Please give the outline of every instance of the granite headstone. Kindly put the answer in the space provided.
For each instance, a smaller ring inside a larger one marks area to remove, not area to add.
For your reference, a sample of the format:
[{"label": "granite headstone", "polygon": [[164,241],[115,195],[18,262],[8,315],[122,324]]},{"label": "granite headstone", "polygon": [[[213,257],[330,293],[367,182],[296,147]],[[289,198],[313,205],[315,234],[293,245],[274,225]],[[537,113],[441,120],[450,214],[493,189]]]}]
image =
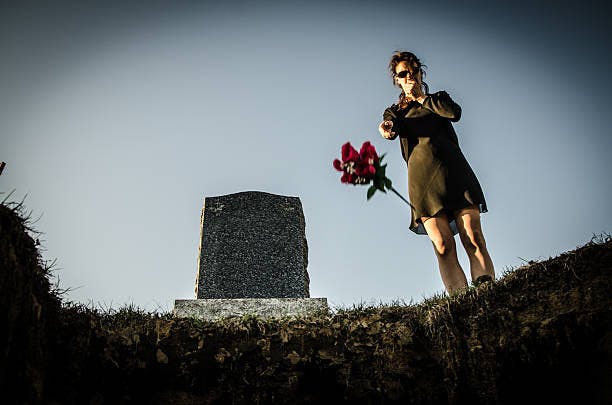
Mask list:
[{"label": "granite headstone", "polygon": [[199,269],[196,288],[196,299],[242,298],[309,298],[309,279],[307,269],[308,251],[305,233],[305,222],[300,198],[277,195],[263,192],[250,191],[215,197],[205,197],[201,218],[201,236],[199,250]]},{"label": "granite headstone", "polygon": [[319,313],[328,313],[327,298],[311,298],[309,293],[308,258],[304,216],[299,198],[276,195],[264,192],[248,191],[222,196],[205,198],[201,216],[200,239],[195,293],[196,299],[175,299],[174,315],[178,317],[192,317],[212,321],[234,316],[255,315],[263,318],[312,315]]}]

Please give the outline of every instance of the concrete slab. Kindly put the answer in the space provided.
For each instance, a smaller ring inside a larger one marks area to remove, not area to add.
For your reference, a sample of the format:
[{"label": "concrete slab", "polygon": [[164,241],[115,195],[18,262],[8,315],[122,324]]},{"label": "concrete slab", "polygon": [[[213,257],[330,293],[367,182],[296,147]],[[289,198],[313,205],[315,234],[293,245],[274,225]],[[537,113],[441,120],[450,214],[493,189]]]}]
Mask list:
[{"label": "concrete slab", "polygon": [[322,312],[327,313],[329,310],[326,298],[240,298],[236,299],[175,299],[174,316],[183,318],[190,317],[210,321],[219,320],[226,317],[252,315],[263,318],[279,318],[291,316],[304,316],[313,315]]}]

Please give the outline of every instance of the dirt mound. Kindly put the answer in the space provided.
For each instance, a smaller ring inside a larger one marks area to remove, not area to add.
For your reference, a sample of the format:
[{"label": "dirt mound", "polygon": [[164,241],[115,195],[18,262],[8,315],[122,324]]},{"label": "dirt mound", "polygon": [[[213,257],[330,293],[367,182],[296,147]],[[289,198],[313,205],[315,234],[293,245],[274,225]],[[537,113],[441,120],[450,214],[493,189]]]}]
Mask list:
[{"label": "dirt mound", "polygon": [[31,230],[28,226],[28,220],[22,215],[20,203],[10,206],[0,204],[0,325],[0,388],[0,393],[10,393],[21,400],[36,403],[43,399],[48,357],[47,331],[54,318],[60,311],[60,301],[50,290],[50,284],[48,278],[48,269],[41,259],[34,240],[29,234]]},{"label": "dirt mound", "polygon": [[67,302],[63,306],[49,289],[48,279],[27,228],[14,210],[0,207],[0,310],[9,332],[1,337],[4,390],[24,402],[201,404],[206,403],[315,403],[326,402],[443,404],[448,403],[499,404],[540,401],[547,403],[610,403],[611,332],[612,241],[608,235],[557,257],[512,270],[497,281],[468,289],[453,297],[435,296],[418,305],[387,305],[340,310],[331,315],[270,320],[251,317],[231,318],[216,323],[174,318],[169,314],[147,313],[130,307],[107,313]]}]

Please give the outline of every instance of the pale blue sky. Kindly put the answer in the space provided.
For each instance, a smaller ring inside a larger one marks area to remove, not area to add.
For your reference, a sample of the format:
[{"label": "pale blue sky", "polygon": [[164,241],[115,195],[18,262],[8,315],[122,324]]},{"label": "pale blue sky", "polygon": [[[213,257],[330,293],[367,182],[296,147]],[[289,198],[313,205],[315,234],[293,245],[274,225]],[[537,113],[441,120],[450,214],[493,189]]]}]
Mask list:
[{"label": "pale blue sky", "polygon": [[[362,302],[418,301],[444,290],[429,239],[409,232],[409,212],[397,196],[378,194],[367,203],[366,188],[342,185],[331,163],[347,140],[357,146],[369,139],[381,153],[387,153],[388,174],[400,192],[407,193],[407,173],[398,141],[386,141],[376,132],[383,111],[398,95],[387,73],[388,57],[397,49],[414,51],[428,67],[426,80],[432,91],[445,90],[463,107],[463,117],[455,126],[463,151],[481,182],[490,211],[482,216],[484,232],[498,275],[529,260],[548,258],[587,242],[595,234],[612,231],[609,209],[612,141],[609,124],[611,84],[610,33],[603,9],[582,1],[578,10],[568,2],[454,5],[450,2],[268,2],[219,4],[207,2],[134,2],[128,7],[119,2],[56,2],[52,5],[0,5],[0,160],[8,162],[0,181],[0,192],[15,190],[14,201],[27,194],[26,205],[35,214],[48,261],[57,258],[60,287],[72,289],[65,299],[116,307],[130,303],[151,310],[171,310],[175,298],[192,298],[196,269],[200,211],[204,197],[253,190],[300,197],[305,212],[312,297],[327,297],[333,307]],[[470,278],[465,252],[459,250],[460,260]]]}]

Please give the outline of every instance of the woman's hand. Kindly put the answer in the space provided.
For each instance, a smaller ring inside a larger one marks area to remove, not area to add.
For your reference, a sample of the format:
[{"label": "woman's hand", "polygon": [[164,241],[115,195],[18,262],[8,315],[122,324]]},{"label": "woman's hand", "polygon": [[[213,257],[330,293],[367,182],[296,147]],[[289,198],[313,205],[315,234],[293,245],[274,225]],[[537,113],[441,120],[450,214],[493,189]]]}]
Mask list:
[{"label": "woman's hand", "polygon": [[387,139],[391,139],[395,136],[395,132],[391,131],[391,130],[393,126],[393,122],[388,120],[387,121],[383,121],[379,126],[379,131],[383,137]]},{"label": "woman's hand", "polygon": [[407,93],[411,99],[419,101],[421,103],[423,102],[418,100],[420,100],[424,99],[425,94],[424,94],[422,86],[420,82],[416,82],[410,87],[409,88],[409,93]]}]

